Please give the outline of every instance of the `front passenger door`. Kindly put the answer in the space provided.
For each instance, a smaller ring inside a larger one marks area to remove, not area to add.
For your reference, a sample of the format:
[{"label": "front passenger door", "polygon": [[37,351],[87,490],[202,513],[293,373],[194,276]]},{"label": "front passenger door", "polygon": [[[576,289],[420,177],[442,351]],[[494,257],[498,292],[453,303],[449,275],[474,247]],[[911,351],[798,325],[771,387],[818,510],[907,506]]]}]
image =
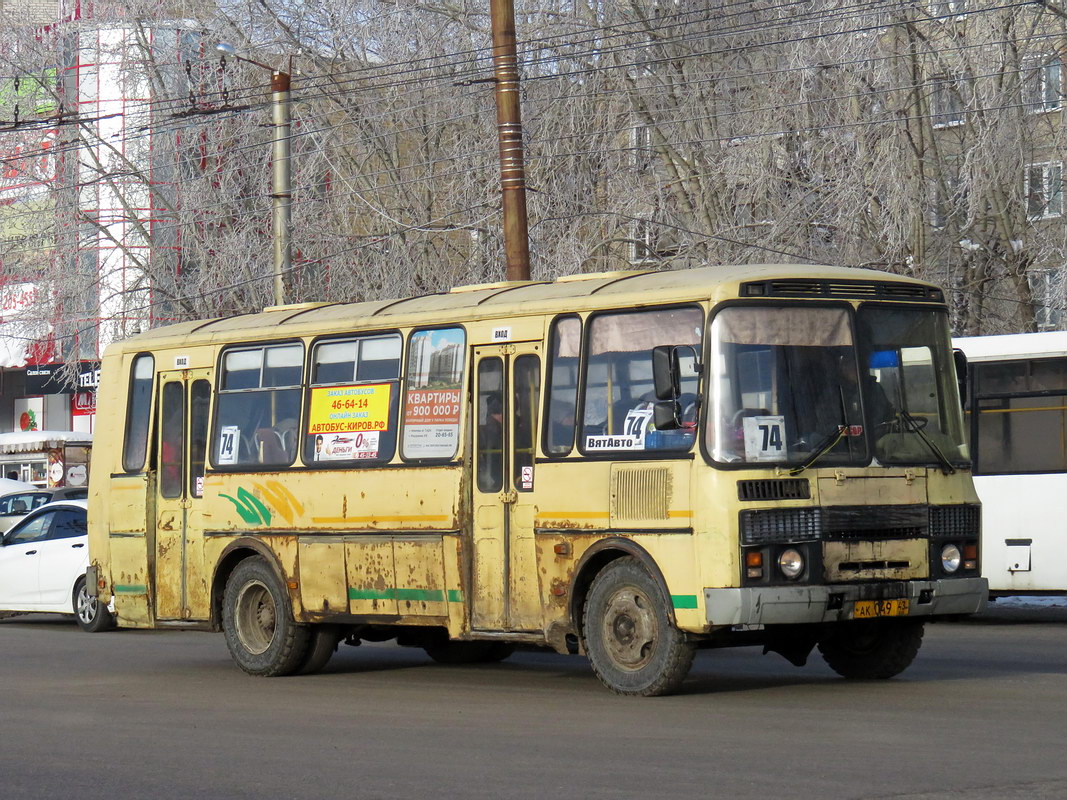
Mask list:
[{"label": "front passenger door", "polygon": [[38,585],[39,557],[41,545],[49,536],[55,512],[48,512],[39,515],[15,527],[5,535],[0,552],[0,608],[7,610],[39,610]]}]

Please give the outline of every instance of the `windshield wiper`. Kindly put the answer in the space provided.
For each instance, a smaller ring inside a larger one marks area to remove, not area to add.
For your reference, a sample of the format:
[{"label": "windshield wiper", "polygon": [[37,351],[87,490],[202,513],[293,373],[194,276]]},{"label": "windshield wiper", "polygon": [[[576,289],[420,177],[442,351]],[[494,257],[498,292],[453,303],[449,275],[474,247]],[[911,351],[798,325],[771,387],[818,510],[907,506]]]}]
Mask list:
[{"label": "windshield wiper", "polygon": [[[789,469],[788,474],[792,476],[798,475],[818,461],[823,456],[830,451],[844,438],[849,435],[849,428],[843,389],[838,385],[841,416],[841,421],[836,432],[831,433],[820,445],[816,447],[814,453],[802,465]],[[851,461],[852,453],[852,446],[850,441],[849,446],[849,456]]]},{"label": "windshield wiper", "polygon": [[939,462],[944,474],[954,474],[956,470],[955,466],[951,462],[944,454],[923,431],[922,427],[914,417],[907,411],[900,409],[899,413],[901,420],[905,423],[904,428],[913,432],[919,437]]},{"label": "windshield wiper", "polygon": [[835,447],[847,434],[849,429],[847,425],[839,425],[837,431],[831,434],[818,446],[813,454],[802,464],[789,470],[788,475],[793,476],[798,475],[810,467],[824,455]]}]

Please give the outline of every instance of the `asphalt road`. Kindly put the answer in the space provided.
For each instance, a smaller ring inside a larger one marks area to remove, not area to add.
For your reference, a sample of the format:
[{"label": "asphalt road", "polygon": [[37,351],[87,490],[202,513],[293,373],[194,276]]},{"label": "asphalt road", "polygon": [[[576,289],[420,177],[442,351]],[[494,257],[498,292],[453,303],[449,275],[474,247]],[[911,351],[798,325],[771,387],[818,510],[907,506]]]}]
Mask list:
[{"label": "asphalt road", "polygon": [[92,635],[81,633],[68,619],[39,616],[0,620],[0,798],[120,798],[522,798],[1064,798],[1067,793],[1067,609],[1004,609],[967,623],[930,624],[920,656],[909,671],[889,682],[853,683],[838,679],[816,656],[801,670],[755,649],[701,652],[681,695],[654,699],[616,698],[601,687],[582,658],[522,651],[500,665],[451,667],[434,664],[420,651],[381,645],[342,648],[321,676],[277,679],[249,678],[231,664],[221,634],[121,631]]}]

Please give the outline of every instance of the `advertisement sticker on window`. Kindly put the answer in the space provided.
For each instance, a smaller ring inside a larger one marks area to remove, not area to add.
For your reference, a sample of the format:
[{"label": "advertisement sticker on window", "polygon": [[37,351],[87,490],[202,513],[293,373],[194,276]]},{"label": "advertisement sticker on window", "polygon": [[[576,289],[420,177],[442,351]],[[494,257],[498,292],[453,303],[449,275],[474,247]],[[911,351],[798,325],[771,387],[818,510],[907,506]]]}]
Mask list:
[{"label": "advertisement sticker on window", "polygon": [[451,458],[458,450],[465,340],[465,332],[460,328],[416,332],[411,336],[407,366],[408,379],[404,400],[402,455],[408,458]]},{"label": "advertisement sticker on window", "polygon": [[373,384],[312,388],[311,393],[308,427],[308,435],[381,431],[388,431],[392,384]]},{"label": "advertisement sticker on window", "polygon": [[379,453],[379,439],[380,435],[378,431],[347,433],[343,434],[329,433],[315,435],[313,459],[317,461],[376,459]]}]

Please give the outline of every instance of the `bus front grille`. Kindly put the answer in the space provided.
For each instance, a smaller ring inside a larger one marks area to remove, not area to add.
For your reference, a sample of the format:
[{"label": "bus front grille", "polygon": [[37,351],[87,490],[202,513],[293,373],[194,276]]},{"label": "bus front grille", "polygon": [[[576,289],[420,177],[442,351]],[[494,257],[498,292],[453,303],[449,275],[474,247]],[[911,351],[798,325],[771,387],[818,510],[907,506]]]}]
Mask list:
[{"label": "bus front grille", "polygon": [[740,511],[740,528],[742,544],[755,545],[812,540],[855,541],[866,540],[893,540],[919,538],[926,535],[929,523],[929,507],[925,505],[838,506],[747,510]]},{"label": "bus front grille", "polygon": [[977,504],[966,504],[962,505],[929,506],[929,535],[933,538],[978,538],[981,528],[981,507]]}]

